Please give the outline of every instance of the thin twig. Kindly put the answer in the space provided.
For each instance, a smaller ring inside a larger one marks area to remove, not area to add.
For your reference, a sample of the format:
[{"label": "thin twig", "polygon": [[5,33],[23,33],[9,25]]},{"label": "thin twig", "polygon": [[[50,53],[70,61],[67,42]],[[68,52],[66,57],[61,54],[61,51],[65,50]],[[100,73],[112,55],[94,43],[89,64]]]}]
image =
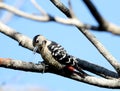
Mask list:
[{"label": "thin twig", "polygon": [[7,10],[21,17],[22,17],[34,20],[43,22],[54,21],[55,21],[62,24],[72,25],[72,21],[75,21],[71,19],[66,19],[58,17],[54,17],[50,15],[45,16],[41,16],[29,14],[15,8],[9,5],[2,3],[0,3],[0,8],[6,9]]},{"label": "thin twig", "polygon": [[32,4],[36,7],[35,8],[39,10],[43,16],[47,16],[47,14],[45,10],[39,5],[38,4],[36,1],[37,0],[31,0]]},{"label": "thin twig", "polygon": [[[6,12],[5,16],[4,14],[3,16],[0,20],[1,21],[6,24],[7,23],[11,20],[14,14],[15,13],[10,12]],[[18,0],[18,2],[17,0],[13,6],[14,8],[19,9],[23,4],[24,0]]]},{"label": "thin twig", "polygon": [[68,0],[68,4],[70,13],[72,18],[76,17],[73,10],[71,2],[71,0]]},{"label": "thin twig", "polygon": [[35,15],[37,16],[30,14],[26,13],[11,6],[3,3],[0,3],[0,8],[6,9],[7,10],[19,16],[23,16],[22,17],[31,19],[39,21],[48,21],[49,19],[49,17],[47,16],[39,16]]}]

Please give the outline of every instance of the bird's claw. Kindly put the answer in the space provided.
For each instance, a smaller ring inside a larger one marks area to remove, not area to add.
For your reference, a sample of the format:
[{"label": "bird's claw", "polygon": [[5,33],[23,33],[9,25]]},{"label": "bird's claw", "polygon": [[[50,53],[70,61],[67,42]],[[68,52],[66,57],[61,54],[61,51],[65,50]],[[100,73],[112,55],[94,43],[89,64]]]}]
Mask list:
[{"label": "bird's claw", "polygon": [[48,64],[47,64],[43,61],[38,61],[38,65],[42,65],[43,67],[43,72],[41,73],[45,73],[45,71],[48,66]]}]

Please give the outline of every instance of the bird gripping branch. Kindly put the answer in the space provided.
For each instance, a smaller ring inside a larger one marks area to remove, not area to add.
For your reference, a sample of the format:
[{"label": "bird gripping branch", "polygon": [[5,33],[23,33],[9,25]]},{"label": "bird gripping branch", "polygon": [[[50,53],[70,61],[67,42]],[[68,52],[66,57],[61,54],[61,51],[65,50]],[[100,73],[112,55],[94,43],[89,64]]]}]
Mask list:
[{"label": "bird gripping branch", "polygon": [[78,62],[77,58],[76,58],[73,56],[68,54],[64,48],[60,45],[53,41],[51,41],[45,38],[44,36],[40,35],[36,35],[33,39],[34,52],[36,52],[38,50],[40,53],[42,58],[44,59],[45,63],[49,64],[55,67],[57,67],[57,69],[62,69],[63,67],[69,71],[74,73],[78,73],[82,76],[86,75],[87,74],[83,71],[82,70],[79,66],[78,68]]}]

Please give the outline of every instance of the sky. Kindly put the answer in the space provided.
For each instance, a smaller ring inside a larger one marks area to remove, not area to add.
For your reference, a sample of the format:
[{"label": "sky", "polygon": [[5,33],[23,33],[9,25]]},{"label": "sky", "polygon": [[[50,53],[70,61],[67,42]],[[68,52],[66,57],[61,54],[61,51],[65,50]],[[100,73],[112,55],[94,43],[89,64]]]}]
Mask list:
[{"label": "sky", "polygon": [[[66,49],[68,53],[74,56],[105,67],[109,69],[114,70],[111,66],[106,60],[87,39],[78,29],[73,26],[71,26],[60,24],[53,22],[39,22],[23,18],[18,16],[14,16],[7,24],[9,26],[19,32],[31,38],[38,34],[41,34],[48,38],[49,40],[53,40],[62,45]],[[19,86],[37,86],[45,89],[48,91],[79,91],[77,90],[84,91],[97,91],[103,91],[101,90],[109,91],[113,91],[112,89],[107,89],[93,86],[83,83],[79,82],[66,78],[54,74],[46,73],[42,74],[40,73],[36,73],[20,71],[2,68],[0,68],[0,84],[5,83],[6,85]],[[2,51],[0,51],[0,56],[4,58],[10,58],[22,60],[24,61],[37,63],[38,61],[42,61],[42,59],[39,54],[34,55],[33,52],[19,46],[17,42],[4,35],[0,33],[0,40],[1,44],[0,45],[0,49],[2,49]],[[113,1],[115,0],[92,0],[92,1],[95,5],[99,11],[106,20],[114,23],[118,25],[120,25],[120,14],[119,10],[120,4],[119,6],[120,1],[119,0]],[[94,34],[107,49],[119,60],[120,58],[119,53],[120,55],[120,50],[118,49],[120,45],[120,41],[119,36],[112,35],[111,33],[102,32],[90,31],[90,32]],[[97,25],[97,23],[93,17],[87,9],[85,5],[82,1],[83,0],[70,0],[72,1],[72,5],[74,12],[79,19],[84,23],[95,25]],[[43,9],[48,13],[54,16],[58,16],[61,17],[66,18],[64,14],[63,14],[48,0],[36,0]],[[34,7],[31,3],[30,0],[24,0],[24,3],[20,9],[23,11],[33,14],[40,14],[40,12],[36,9]],[[14,1],[16,2],[18,0],[5,0],[6,3],[12,6],[14,3],[10,1]],[[67,7],[67,0],[61,0]],[[119,90],[114,90],[114,91],[118,91]]]}]

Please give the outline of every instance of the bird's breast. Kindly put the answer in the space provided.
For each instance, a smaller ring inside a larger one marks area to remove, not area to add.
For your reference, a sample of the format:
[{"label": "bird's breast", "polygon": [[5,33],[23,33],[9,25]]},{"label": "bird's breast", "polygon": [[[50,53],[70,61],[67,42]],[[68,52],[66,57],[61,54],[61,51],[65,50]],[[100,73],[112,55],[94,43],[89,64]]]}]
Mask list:
[{"label": "bird's breast", "polygon": [[62,65],[52,57],[51,52],[46,48],[45,48],[41,50],[41,55],[45,62],[58,68],[59,69],[63,68],[62,67]]}]

